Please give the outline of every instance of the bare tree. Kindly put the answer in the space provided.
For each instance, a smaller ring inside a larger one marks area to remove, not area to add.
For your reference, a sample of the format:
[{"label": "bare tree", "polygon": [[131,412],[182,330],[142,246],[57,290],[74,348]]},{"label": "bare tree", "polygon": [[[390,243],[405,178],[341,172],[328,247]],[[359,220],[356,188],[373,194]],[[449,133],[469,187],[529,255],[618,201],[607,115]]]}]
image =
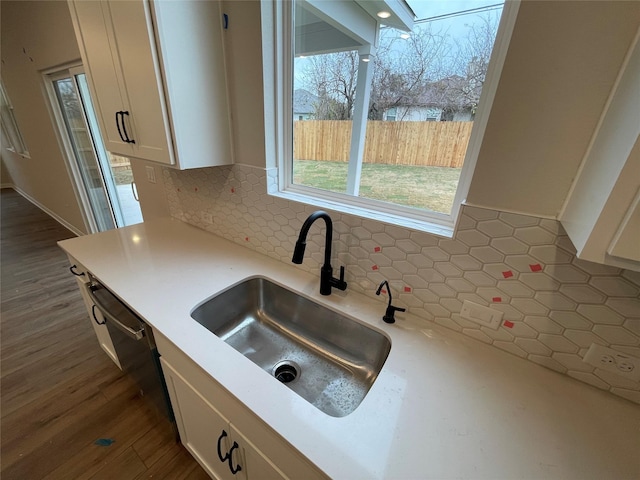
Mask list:
[{"label": "bare tree", "polygon": [[[373,61],[373,74],[368,116],[369,120],[381,120],[385,112],[395,107],[402,107],[400,115],[408,115],[413,109],[434,106],[443,110],[447,119],[459,111],[475,111],[484,82],[500,15],[485,11],[478,22],[468,25],[468,33],[464,39],[451,41],[447,32],[436,31],[431,23],[417,24],[408,38],[402,38],[399,31],[389,28],[382,28],[378,48]],[[315,55],[308,58],[302,77],[305,87],[317,96],[314,115],[316,119],[352,119],[355,99],[359,59],[357,51],[351,51]]]},{"label": "bare tree", "polygon": [[429,83],[441,77],[445,71],[444,66],[449,55],[449,49],[445,32],[434,32],[430,24],[417,26],[410,36],[405,39],[400,36],[401,32],[393,29],[383,29],[380,38],[380,45],[374,63],[373,83],[368,116],[370,120],[381,120],[385,111],[395,107],[402,106],[407,107],[404,111],[405,116],[409,111],[411,107],[418,107],[423,105],[427,99],[428,87]]},{"label": "bare tree", "polygon": [[448,95],[451,100],[452,105],[458,104],[470,109],[474,115],[484,83],[497,32],[500,17],[500,13],[489,11],[477,16],[479,21],[466,26],[469,29],[465,38],[456,42],[457,46],[457,55],[454,65],[455,72],[462,81],[453,82],[450,86]]},{"label": "bare tree", "polygon": [[304,78],[310,90],[314,91],[318,98],[315,107],[314,117],[317,119],[347,120],[352,118],[356,91],[357,72],[359,59],[356,51],[334,53],[315,55],[309,58],[308,65],[304,73]]}]

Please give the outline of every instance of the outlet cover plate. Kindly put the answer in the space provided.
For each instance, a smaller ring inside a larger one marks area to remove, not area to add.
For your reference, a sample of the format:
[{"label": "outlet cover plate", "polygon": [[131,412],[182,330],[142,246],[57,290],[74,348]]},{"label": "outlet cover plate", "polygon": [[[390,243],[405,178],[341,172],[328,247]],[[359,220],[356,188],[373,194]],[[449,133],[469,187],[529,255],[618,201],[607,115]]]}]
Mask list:
[{"label": "outlet cover plate", "polygon": [[634,357],[625,353],[597,344],[593,343],[585,355],[583,361],[599,369],[607,371],[618,375],[629,380],[636,382],[640,382],[640,358]]},{"label": "outlet cover plate", "polygon": [[145,169],[148,182],[151,183],[155,184],[156,182],[155,170],[153,166],[146,166]]},{"label": "outlet cover plate", "polygon": [[461,309],[460,316],[463,318],[486,327],[496,330],[500,327],[503,315],[502,311],[497,310],[465,300]]}]

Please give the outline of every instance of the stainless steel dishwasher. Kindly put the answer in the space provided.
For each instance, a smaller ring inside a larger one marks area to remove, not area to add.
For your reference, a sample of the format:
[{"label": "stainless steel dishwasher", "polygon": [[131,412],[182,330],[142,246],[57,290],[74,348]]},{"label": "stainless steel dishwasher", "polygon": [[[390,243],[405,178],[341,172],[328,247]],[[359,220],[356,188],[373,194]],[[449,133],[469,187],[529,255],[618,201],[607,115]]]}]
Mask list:
[{"label": "stainless steel dishwasher", "polygon": [[86,284],[86,288],[95,306],[102,314],[123,371],[132,377],[136,382],[140,390],[140,395],[145,398],[153,409],[159,421],[167,421],[177,439],[178,433],[174,415],[171,407],[167,389],[159,359],[160,356],[155,343],[151,327],[146,323],[103,285],[89,273],[90,282]]}]

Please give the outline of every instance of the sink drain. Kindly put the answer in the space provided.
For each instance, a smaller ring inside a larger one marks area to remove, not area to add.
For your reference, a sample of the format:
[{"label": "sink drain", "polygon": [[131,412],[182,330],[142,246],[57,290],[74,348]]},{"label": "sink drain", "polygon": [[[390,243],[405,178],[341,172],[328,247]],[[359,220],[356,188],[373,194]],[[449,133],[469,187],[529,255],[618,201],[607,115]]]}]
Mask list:
[{"label": "sink drain", "polygon": [[285,383],[289,383],[293,381],[298,377],[300,369],[298,365],[294,362],[290,361],[282,361],[275,365],[273,369],[273,374],[280,382]]}]

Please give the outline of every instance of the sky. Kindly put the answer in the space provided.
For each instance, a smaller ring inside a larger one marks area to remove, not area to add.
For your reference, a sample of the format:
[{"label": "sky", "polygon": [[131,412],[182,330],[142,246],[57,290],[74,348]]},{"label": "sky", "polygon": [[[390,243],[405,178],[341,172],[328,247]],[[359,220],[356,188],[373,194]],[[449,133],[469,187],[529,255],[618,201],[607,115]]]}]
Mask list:
[{"label": "sky", "polygon": [[[503,0],[406,0],[416,15],[416,20],[438,16],[456,12],[460,12],[472,9],[503,3]],[[453,35],[462,34],[465,29],[465,25],[474,21],[474,17],[477,17],[477,13],[470,13],[465,15],[455,16],[448,18],[433,20],[431,24],[439,29],[442,28],[448,31]]]}]

